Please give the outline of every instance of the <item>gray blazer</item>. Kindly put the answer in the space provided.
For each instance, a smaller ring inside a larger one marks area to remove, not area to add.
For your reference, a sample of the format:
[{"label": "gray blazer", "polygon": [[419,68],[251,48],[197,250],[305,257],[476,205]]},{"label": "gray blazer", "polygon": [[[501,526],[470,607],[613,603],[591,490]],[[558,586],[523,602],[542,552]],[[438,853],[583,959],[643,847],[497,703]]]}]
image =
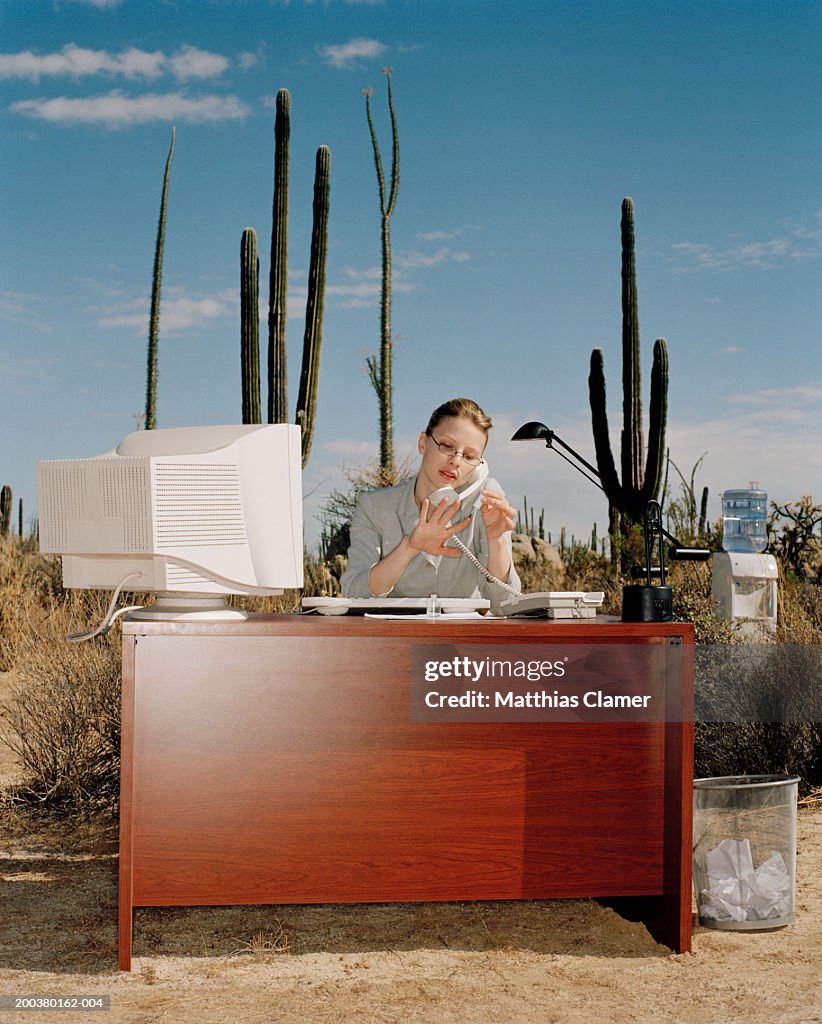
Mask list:
[{"label": "gray blazer", "polygon": [[[342,595],[354,598],[374,597],[368,588],[368,574],[373,566],[398,546],[403,538],[411,534],[419,521],[419,511],[414,496],[415,476],[395,486],[360,494],[350,527],[351,543],[348,554],[348,566],[341,579]],[[407,567],[389,593],[393,597],[426,597],[433,594],[443,597],[481,597],[490,599],[492,611],[499,613],[500,603],[511,595],[498,585],[491,582],[465,557],[434,556],[421,552]],[[472,524],[457,535],[484,566],[488,564],[488,542],[481,513],[475,512]],[[518,591],[522,588],[512,562],[507,582]],[[486,485],[488,489],[501,490],[497,482],[489,478]],[[461,515],[453,518],[464,518],[471,503],[469,498]],[[511,537],[509,532],[506,539],[510,554]]]}]

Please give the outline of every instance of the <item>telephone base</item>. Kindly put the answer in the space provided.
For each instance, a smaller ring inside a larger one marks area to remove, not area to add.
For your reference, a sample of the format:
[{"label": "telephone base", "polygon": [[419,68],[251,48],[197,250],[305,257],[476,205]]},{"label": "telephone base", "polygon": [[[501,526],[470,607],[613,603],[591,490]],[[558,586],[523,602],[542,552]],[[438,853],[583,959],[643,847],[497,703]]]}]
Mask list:
[{"label": "telephone base", "polygon": [[518,617],[536,617],[567,620],[572,619],[594,619],[604,600],[604,592],[540,592],[520,596],[502,602],[501,608],[503,615]]}]

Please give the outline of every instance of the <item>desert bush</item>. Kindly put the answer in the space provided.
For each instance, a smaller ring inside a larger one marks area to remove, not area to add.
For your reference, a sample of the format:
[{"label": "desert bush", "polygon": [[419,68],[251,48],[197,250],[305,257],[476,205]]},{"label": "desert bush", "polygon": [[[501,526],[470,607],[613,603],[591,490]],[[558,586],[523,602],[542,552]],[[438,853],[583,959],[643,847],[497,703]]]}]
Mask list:
[{"label": "desert bush", "polygon": [[41,555],[34,540],[22,540],[13,536],[0,537],[0,671],[9,671],[17,660],[19,648],[24,639],[43,624],[54,602],[62,593],[60,560],[56,557]]},{"label": "desert bush", "polygon": [[[702,587],[687,592],[682,599],[694,614],[697,642],[706,647],[697,649],[695,748],[695,776],[786,773],[800,775],[802,793],[822,785],[822,708],[822,587],[797,580],[779,561],[777,643],[761,644],[740,641],[731,624],[713,619],[705,602],[710,599],[710,573],[706,565],[692,567],[705,577]],[[720,645],[731,643],[734,647],[723,651]]]},{"label": "desert bush", "polygon": [[52,604],[40,624],[20,637],[15,668],[16,685],[11,699],[0,708],[0,726],[4,741],[19,755],[25,780],[7,795],[14,799],[58,805],[112,807],[116,804],[119,763],[120,701],[120,655],[119,630],[89,643],[71,644],[65,639],[68,632],[93,626],[102,619],[107,603],[105,594],[69,595]]},{"label": "desert bush", "polygon": [[[38,553],[33,544],[7,537],[0,542],[0,670],[13,669],[16,684],[13,696],[0,711],[0,733],[20,757],[25,778],[10,795],[13,799],[60,806],[115,807],[117,798],[119,762],[120,636],[116,626],[107,637],[76,645],[67,643],[66,634],[98,625],[109,601],[104,593],[63,591],[58,559]],[[822,643],[822,587],[781,567],[779,582],[779,621],[773,660],[764,659],[753,669],[742,669],[721,681],[701,671],[697,675],[698,719],[696,723],[695,768],[697,776],[784,772],[800,774],[804,789],[822,784],[822,714],[812,721],[791,720],[788,698],[810,680],[819,683],[818,662],[778,662],[779,649],[804,645],[817,653]],[[618,613],[622,583],[634,581],[615,577],[610,560],[582,544],[565,547],[562,569],[544,558],[516,564],[526,591],[605,590],[605,613]],[[714,618],[709,565],[702,563],[673,563],[670,575],[677,619],[694,622],[697,644],[744,646],[730,624]],[[304,594],[336,594],[345,558],[326,559],[306,553]],[[300,591],[273,598],[231,598],[232,602],[254,612],[298,612]],[[145,603],[153,599],[148,595],[123,595],[128,603]],[[753,690],[760,702],[742,718]]]},{"label": "desert bush", "polygon": [[822,505],[813,503],[811,495],[804,495],[796,502],[789,502],[782,506],[772,502],[772,514],[769,518],[768,528],[771,550],[778,555],[788,573],[800,580],[822,583]]}]

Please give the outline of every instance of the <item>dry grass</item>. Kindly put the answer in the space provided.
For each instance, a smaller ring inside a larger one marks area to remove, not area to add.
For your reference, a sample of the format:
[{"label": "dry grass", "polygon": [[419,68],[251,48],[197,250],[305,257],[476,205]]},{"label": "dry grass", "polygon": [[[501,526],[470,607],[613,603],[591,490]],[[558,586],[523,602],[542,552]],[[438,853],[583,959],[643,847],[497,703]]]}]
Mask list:
[{"label": "dry grass", "polygon": [[[38,554],[31,545],[10,537],[0,540],[0,671],[13,670],[14,692],[0,712],[0,735],[18,756],[24,778],[5,799],[71,807],[116,807],[119,752],[120,647],[117,626],[107,637],[77,645],[66,643],[66,634],[95,626],[103,617],[109,599],[102,593],[66,592],[61,588],[59,560]],[[709,710],[696,725],[696,770],[699,775],[737,774],[743,772],[795,772],[803,777],[803,791],[822,784],[822,728],[817,721],[793,721],[785,700],[802,689],[815,670],[815,663],[804,669],[793,648],[802,644],[814,655],[822,643],[822,586],[779,575],[779,625],[773,665],[756,667],[757,678],[746,668],[729,679],[727,671],[720,684],[697,675],[697,696]],[[545,560],[517,565],[527,591],[574,590],[605,590],[605,613],[619,613],[621,580],[614,579],[608,560],[579,545],[567,553],[563,579],[555,566]],[[729,645],[738,640],[731,626],[714,618],[708,564],[673,564],[671,574],[677,618],[695,623],[698,644]],[[278,598],[233,598],[232,603],[253,611],[293,612],[299,610],[300,592],[290,591]],[[307,558],[306,593],[332,593],[338,568]],[[760,703],[747,715],[739,710],[749,705],[752,691]],[[129,603],[142,595],[123,595]]]},{"label": "dry grass", "polygon": [[241,956],[248,955],[257,960],[266,960],[275,955],[288,954],[290,944],[283,925],[279,920],[275,918],[273,931],[261,929],[254,933],[249,941],[244,942],[237,940],[240,944],[230,952],[228,956]]},{"label": "dry grass", "polygon": [[119,634],[113,633],[87,644],[70,644],[65,635],[76,628],[86,628],[101,618],[105,608],[95,609],[93,600],[83,602],[70,595],[61,604],[54,601],[38,627],[21,632],[15,646],[15,685],[11,698],[0,710],[0,736],[18,756],[26,779],[10,793],[13,799],[54,803],[115,805],[117,796],[117,777],[119,769],[120,669]]}]

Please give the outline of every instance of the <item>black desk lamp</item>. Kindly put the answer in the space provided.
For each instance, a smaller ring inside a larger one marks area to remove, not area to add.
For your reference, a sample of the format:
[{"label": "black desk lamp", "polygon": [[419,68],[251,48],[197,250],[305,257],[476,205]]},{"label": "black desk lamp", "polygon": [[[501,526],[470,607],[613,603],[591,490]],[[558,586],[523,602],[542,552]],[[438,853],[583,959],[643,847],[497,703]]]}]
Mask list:
[{"label": "black desk lamp", "polygon": [[[676,560],[706,561],[710,556],[710,550],[685,546],[662,527],[661,509],[658,502],[651,500],[644,509],[625,496],[623,501],[637,519],[642,521],[646,555],[645,584],[623,586],[622,621],[634,622],[670,621],[672,617],[672,590],[665,582],[666,573],[663,546],[663,537],[670,541],[669,558]],[[608,496],[599,471],[541,422],[532,421],[525,424],[516,431],[511,440],[541,440]],[[659,567],[651,569],[653,542],[659,537]],[[652,580],[653,575],[660,576],[660,583],[656,586]]]}]

